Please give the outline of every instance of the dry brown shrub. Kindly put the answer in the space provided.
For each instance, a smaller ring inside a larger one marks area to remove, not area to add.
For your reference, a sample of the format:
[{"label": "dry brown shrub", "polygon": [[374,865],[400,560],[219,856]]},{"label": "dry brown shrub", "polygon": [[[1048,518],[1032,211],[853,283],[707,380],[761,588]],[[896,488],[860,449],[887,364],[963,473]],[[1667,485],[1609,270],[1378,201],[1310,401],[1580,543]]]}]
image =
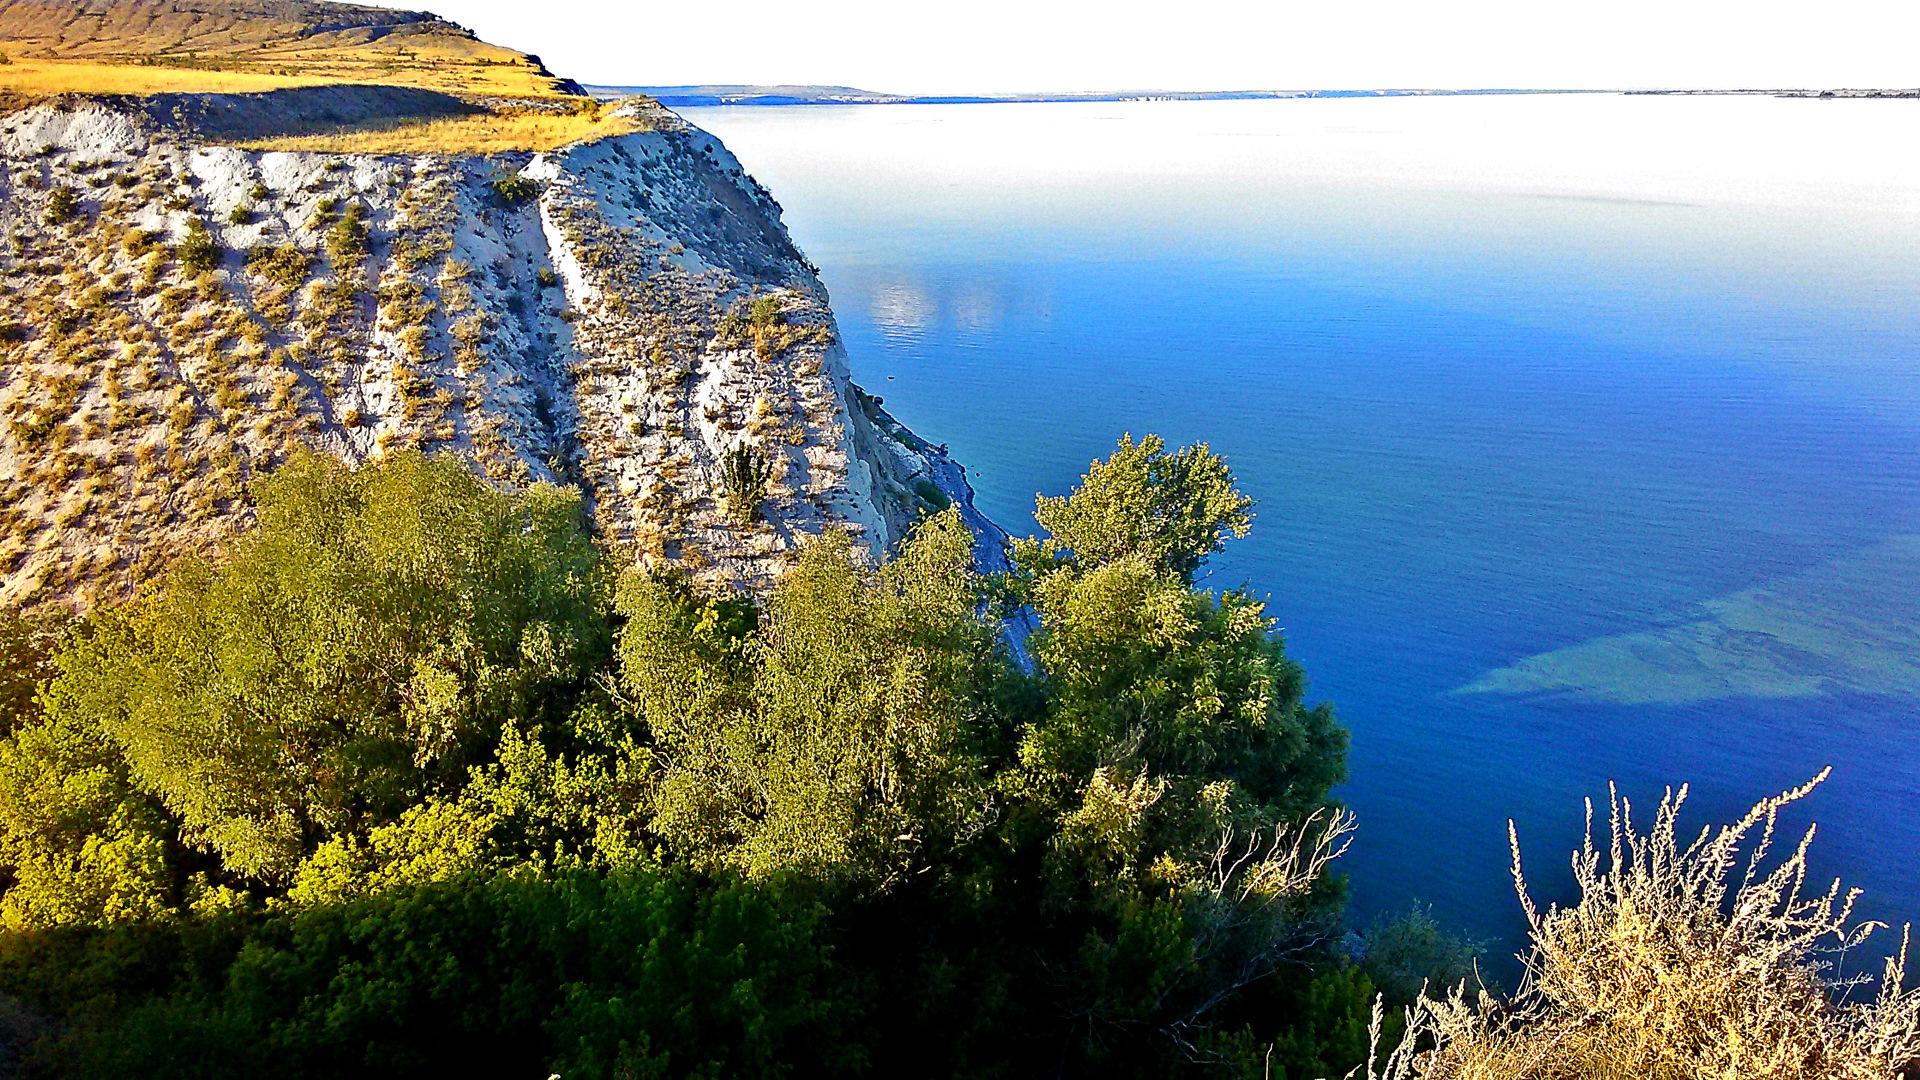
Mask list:
[{"label": "dry brown shrub", "polygon": [[[1366,1066],[1369,1080],[1891,1080],[1920,1064],[1920,992],[1904,988],[1907,935],[1878,978],[1841,975],[1837,961],[1884,924],[1853,921],[1857,890],[1844,891],[1837,880],[1823,892],[1808,894],[1806,853],[1816,831],[1810,826],[1789,856],[1768,867],[1780,809],[1802,798],[1827,777],[1825,769],[1811,782],[1758,803],[1741,820],[1682,843],[1676,822],[1688,789],[1667,792],[1644,836],[1634,829],[1631,804],[1610,789],[1611,840],[1604,852],[1595,847],[1590,800],[1586,843],[1572,858],[1580,903],[1538,911],[1529,897],[1512,826],[1513,875],[1530,927],[1531,949],[1521,990],[1509,1001],[1497,1001],[1483,991],[1473,1003],[1459,986],[1443,1000],[1426,999],[1407,1012],[1408,1036],[1396,1051]],[[1376,1045],[1381,1011],[1375,1006]]]}]

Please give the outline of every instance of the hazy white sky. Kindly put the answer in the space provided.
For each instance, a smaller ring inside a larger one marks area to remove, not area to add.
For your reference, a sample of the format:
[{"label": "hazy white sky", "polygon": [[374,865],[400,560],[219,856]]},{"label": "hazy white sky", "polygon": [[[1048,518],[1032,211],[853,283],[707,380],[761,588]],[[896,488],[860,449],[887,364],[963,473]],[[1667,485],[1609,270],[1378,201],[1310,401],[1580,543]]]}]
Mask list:
[{"label": "hazy white sky", "polygon": [[675,0],[665,3],[602,3],[585,0],[414,0],[496,42],[540,54],[556,72],[590,82],[647,85],[695,83],[826,83],[899,93],[1099,89],[1269,89],[1411,87],[1920,87],[1920,0],[1178,0],[1155,4],[1066,0],[970,0],[962,4],[885,0]]}]

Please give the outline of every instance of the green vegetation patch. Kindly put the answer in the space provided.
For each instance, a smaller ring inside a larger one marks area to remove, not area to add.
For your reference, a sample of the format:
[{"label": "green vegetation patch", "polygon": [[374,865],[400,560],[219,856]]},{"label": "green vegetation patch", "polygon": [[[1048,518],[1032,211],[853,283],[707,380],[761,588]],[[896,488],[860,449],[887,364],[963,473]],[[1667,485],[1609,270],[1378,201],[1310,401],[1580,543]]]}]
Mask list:
[{"label": "green vegetation patch", "polygon": [[[357,201],[350,201],[341,216],[327,232],[326,245],[329,260],[337,269],[357,265],[366,259],[369,231],[364,204]],[[316,208],[315,216],[320,217],[323,212]]]},{"label": "green vegetation patch", "polygon": [[62,185],[53,189],[49,195],[47,214],[47,223],[56,225],[64,223],[74,218],[78,212],[78,200],[73,188]]},{"label": "green vegetation patch", "polygon": [[[1321,871],[1349,826],[1326,799],[1343,774],[1346,737],[1326,706],[1313,707],[1258,600],[1194,588],[1195,569],[1251,519],[1224,463],[1200,447],[1171,452],[1155,439],[1123,443],[1074,494],[1040,506],[1049,535],[1020,544],[1014,574],[985,580],[973,571],[972,537],[952,508],[923,520],[895,558],[876,568],[830,531],[764,601],[703,593],[681,577],[611,567],[587,534],[578,494],[550,486],[500,493],[451,460],[401,453],[358,469],[303,456],[252,486],[258,524],[216,560],[179,563],[136,599],[0,656],[46,689],[28,704],[16,693],[0,751],[0,989],[52,1018],[34,1054],[73,1076],[419,1074],[685,1075],[1023,1073],[1033,1066],[1139,1077],[1187,1074],[1204,1061],[1259,1075],[1340,1076],[1363,1058],[1371,980],[1329,947],[1341,889]],[[995,614],[1008,604],[1032,609],[1041,625],[1024,660],[1009,652]]]},{"label": "green vegetation patch", "polygon": [[197,275],[217,268],[224,252],[203,221],[195,217],[187,225],[186,235],[176,249],[176,258],[181,269],[189,275]]},{"label": "green vegetation patch", "polygon": [[488,185],[496,202],[502,206],[511,207],[527,203],[538,197],[539,189],[535,183],[517,174],[508,174],[493,178]]},{"label": "green vegetation patch", "polygon": [[298,289],[307,281],[313,266],[313,258],[295,245],[288,245],[256,247],[247,253],[247,268],[286,290]]}]

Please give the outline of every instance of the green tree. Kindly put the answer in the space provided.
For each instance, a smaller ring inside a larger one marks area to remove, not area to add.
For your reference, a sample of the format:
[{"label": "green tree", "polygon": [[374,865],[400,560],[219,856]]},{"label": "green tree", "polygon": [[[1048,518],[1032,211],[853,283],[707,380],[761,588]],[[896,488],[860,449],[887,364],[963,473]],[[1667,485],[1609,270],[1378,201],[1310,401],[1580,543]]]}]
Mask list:
[{"label": "green tree", "polygon": [[504,724],[559,705],[552,693],[581,679],[604,648],[598,564],[575,494],[546,486],[511,496],[487,487],[454,461],[404,454],[356,471],[329,459],[302,456],[256,486],[259,526],[218,563],[186,563],[146,598],[103,620],[84,648],[62,658],[52,697],[54,720],[107,734],[123,752],[133,780],[177,814],[188,842],[218,854],[228,870],[257,881],[284,881],[303,856],[329,837],[395,820],[420,798],[455,786],[490,749]]},{"label": "green tree", "polygon": [[11,931],[63,925],[99,925],[153,918],[177,901],[177,868],[170,859],[171,826],[157,801],[134,787],[117,745],[82,716],[30,722],[0,741],[0,863],[10,880],[0,902],[0,929]]},{"label": "green tree", "polygon": [[53,658],[72,628],[70,618],[50,613],[29,614],[17,611],[0,610],[0,731],[10,731],[37,718],[40,711],[36,697],[39,685],[56,673]]},{"label": "green tree", "polygon": [[[684,579],[629,570],[614,591],[612,640],[600,561],[572,492],[495,492],[452,461],[405,454],[361,468],[301,457],[256,486],[257,525],[217,560],[182,563],[135,601],[41,638],[0,625],[12,724],[0,747],[0,988],[61,1019],[49,1044],[70,1075],[374,1075],[445,1071],[582,1076],[876,1073],[1183,1075],[1209,1069],[1272,1076],[1336,1076],[1355,1063],[1372,983],[1325,946],[1340,891],[1322,872],[1349,824],[1327,800],[1343,769],[1345,737],[1328,709],[1303,704],[1303,679],[1257,600],[1193,587],[1205,558],[1251,521],[1224,463],[1201,447],[1169,452],[1152,436],[1095,465],[1075,492],[1040,506],[1050,535],[1018,544],[1014,573],[992,582],[974,572],[970,534],[952,508],[923,521],[894,557],[877,568],[839,531],[818,539],[767,596],[704,595]],[[1007,597],[1032,607],[1031,672],[1010,662],[990,603]]]},{"label": "green tree", "polygon": [[1288,862],[1287,851],[1336,851],[1347,822],[1327,805],[1327,791],[1344,777],[1345,734],[1328,707],[1303,704],[1304,680],[1259,602],[1240,590],[1214,594],[1193,588],[1194,574],[1227,535],[1243,535],[1251,525],[1250,500],[1237,490],[1225,462],[1200,445],[1168,454],[1157,436],[1125,440],[1066,497],[1042,500],[1036,516],[1051,534],[1016,545],[1014,592],[1032,604],[1041,624],[1030,645],[1045,682],[1049,706],[1021,732],[1017,763],[1001,784],[1054,826],[1046,857],[1048,902],[1083,927],[1076,990],[1086,1017],[1128,1047],[1137,1032],[1186,1045],[1191,1030],[1243,989],[1312,954],[1330,931],[1333,899],[1311,858]]},{"label": "green tree", "polygon": [[968,735],[976,694],[993,671],[992,632],[979,614],[979,583],[971,571],[971,536],[954,511],[924,520],[893,561],[874,574],[861,570],[847,536],[833,532],[814,543],[770,598],[760,627],[724,601],[696,601],[678,584],[631,573],[621,587],[619,609],[627,620],[620,649],[621,680],[664,763],[655,797],[653,829],[698,865],[732,869],[759,880],[794,871],[883,885],[917,865],[981,811],[982,777]]},{"label": "green tree", "polygon": [[1085,801],[1139,776],[1154,793],[1122,861],[1138,870],[1165,855],[1187,863],[1212,849],[1221,830],[1264,828],[1312,812],[1344,774],[1345,735],[1326,706],[1303,705],[1304,680],[1260,602],[1240,590],[1214,594],[1192,588],[1193,574],[1226,534],[1243,534],[1250,527],[1249,500],[1234,487],[1226,463],[1200,445],[1168,454],[1157,436],[1135,443],[1123,437],[1113,458],[1093,465],[1080,487],[1066,497],[1042,500],[1036,517],[1054,533],[1016,545],[1016,590],[1034,605],[1042,626],[1031,642],[1052,700],[1046,717],[1028,728],[1020,746],[1020,790],[1061,814],[1106,820]]},{"label": "green tree", "polygon": [[1093,463],[1077,489],[1068,496],[1038,498],[1035,518],[1049,536],[1033,544],[1030,556],[1070,557],[1084,568],[1102,564],[1133,556],[1189,585],[1202,561],[1221,549],[1224,536],[1244,537],[1251,527],[1253,500],[1238,490],[1227,464],[1203,443],[1168,453],[1161,437],[1149,434],[1137,443],[1124,435],[1111,458]]}]

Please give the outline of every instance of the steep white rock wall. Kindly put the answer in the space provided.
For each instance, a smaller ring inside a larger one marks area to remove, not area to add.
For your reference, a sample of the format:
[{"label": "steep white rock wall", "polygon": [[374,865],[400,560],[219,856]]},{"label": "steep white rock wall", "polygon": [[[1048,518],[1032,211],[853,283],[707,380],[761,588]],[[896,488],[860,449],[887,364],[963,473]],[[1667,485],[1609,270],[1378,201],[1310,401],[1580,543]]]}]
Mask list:
[{"label": "steep white rock wall", "polygon": [[[49,602],[121,591],[165,556],[211,545],[246,512],[245,479],[303,445],[358,461],[406,447],[461,454],[499,483],[547,481],[580,485],[606,538],[645,562],[675,564],[717,585],[763,589],[821,529],[850,528],[878,555],[926,511],[971,494],[945,454],[910,435],[853,386],[823,286],[780,224],[778,205],[716,140],[661,109],[634,107],[651,130],[537,155],[387,157],[245,151],[184,141],[129,107],[86,101],[43,105],[0,121],[0,374],[1,602]],[[766,456],[773,478],[760,514],[748,523],[729,511],[722,461],[740,445]],[[208,267],[188,255],[199,232],[214,243]],[[983,557],[999,550],[982,524]]]},{"label": "steep white rock wall", "polygon": [[[542,226],[574,318],[572,366],[583,470],[597,498],[606,534],[653,557],[674,557],[733,581],[764,582],[788,564],[804,538],[832,525],[854,529],[877,553],[897,541],[917,514],[935,506],[914,484],[931,474],[924,454],[873,426],[853,384],[824,289],[779,222],[779,206],[714,138],[670,116],[653,114],[654,130],[537,156],[520,174],[539,185]],[[746,444],[769,457],[775,477],[760,522],[740,526],[725,511],[721,464],[728,451]]]}]

